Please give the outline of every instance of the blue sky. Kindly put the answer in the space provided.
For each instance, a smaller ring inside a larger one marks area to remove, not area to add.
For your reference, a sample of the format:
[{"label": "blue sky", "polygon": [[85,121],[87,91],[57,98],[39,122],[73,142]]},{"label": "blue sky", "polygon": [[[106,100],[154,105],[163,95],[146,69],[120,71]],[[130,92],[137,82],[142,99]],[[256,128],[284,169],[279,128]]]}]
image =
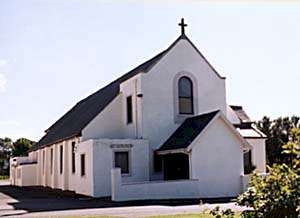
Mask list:
[{"label": "blue sky", "polygon": [[188,24],[186,32],[189,37],[222,76],[226,76],[227,98],[230,104],[242,105],[253,119],[260,119],[264,114],[274,118],[293,114],[300,115],[299,85],[300,79],[300,3],[240,3],[235,1],[226,3],[214,2],[178,1],[174,3],[142,2],[113,2],[90,0],[77,0],[27,1],[1,0],[0,6],[0,137],[8,136],[13,138],[24,137],[37,140],[43,135],[43,131],[80,100],[154,55],[166,48],[178,37],[180,28],[176,25],[183,16]]}]

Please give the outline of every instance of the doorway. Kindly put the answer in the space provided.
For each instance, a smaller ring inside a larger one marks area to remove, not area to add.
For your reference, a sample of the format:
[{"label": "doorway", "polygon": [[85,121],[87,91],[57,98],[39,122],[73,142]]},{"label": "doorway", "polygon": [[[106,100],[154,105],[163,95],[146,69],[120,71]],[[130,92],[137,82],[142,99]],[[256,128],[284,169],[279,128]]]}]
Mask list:
[{"label": "doorway", "polygon": [[164,176],[164,180],[172,180],[189,179],[189,157],[187,154],[181,153],[177,153],[175,154],[168,154],[163,156],[163,166]]}]

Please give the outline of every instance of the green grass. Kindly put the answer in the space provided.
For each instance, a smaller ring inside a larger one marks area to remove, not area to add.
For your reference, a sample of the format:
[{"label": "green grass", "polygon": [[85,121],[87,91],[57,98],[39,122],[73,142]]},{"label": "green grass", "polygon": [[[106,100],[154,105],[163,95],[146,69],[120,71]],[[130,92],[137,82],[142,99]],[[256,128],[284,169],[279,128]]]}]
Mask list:
[{"label": "green grass", "polygon": [[[149,216],[145,218],[213,218],[215,217],[207,213],[202,213],[200,214],[185,214],[169,215],[153,216]],[[91,216],[87,215],[86,216],[82,215],[84,216],[51,216],[51,218],[86,218],[121,218],[123,217],[110,216],[92,215]],[[239,218],[240,216],[237,214],[235,217],[235,218]]]},{"label": "green grass", "polygon": [[[212,218],[214,217],[208,214],[180,214],[178,215],[172,215],[158,216],[154,216],[144,217],[147,218]],[[121,218],[123,217],[110,216],[92,215],[91,216],[87,215],[82,215],[84,216],[56,216],[46,217],[49,218]]]},{"label": "green grass", "polygon": [[9,179],[9,176],[7,175],[0,175],[0,180],[5,180]]},{"label": "green grass", "polygon": [[200,214],[186,214],[170,215],[154,216],[146,217],[149,218],[213,218],[213,216],[208,214],[203,214],[204,213]]},{"label": "green grass", "polygon": [[[123,217],[109,216],[93,215],[85,215],[79,216],[81,215],[77,216],[78,215],[72,216],[68,216],[69,215],[65,216],[52,216],[48,217],[47,215],[47,218],[121,218]],[[45,216],[44,218],[46,218]]]},{"label": "green grass", "polygon": [[[215,217],[207,213],[201,213],[199,214],[184,214],[170,215],[154,216],[150,216],[146,218],[213,218]],[[236,213],[235,218],[240,218],[239,214],[237,214]]]}]

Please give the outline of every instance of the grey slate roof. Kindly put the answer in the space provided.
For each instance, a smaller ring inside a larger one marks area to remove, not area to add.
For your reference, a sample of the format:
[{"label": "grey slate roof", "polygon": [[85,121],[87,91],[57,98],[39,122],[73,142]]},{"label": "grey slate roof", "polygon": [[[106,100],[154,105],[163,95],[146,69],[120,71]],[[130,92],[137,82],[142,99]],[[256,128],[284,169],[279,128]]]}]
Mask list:
[{"label": "grey slate roof", "polygon": [[205,128],[216,115],[218,114],[219,110],[211,112],[188,118],[180,125],[177,129],[166,141],[158,150],[159,151],[163,151],[170,150],[187,148],[194,140]]},{"label": "grey slate roof", "polygon": [[50,127],[46,130],[46,134],[34,145],[32,151],[37,149],[75,136],[79,136],[81,134],[81,130],[96,116],[119,94],[120,84],[130,78],[142,72],[146,72],[150,70],[152,66],[160,60],[167,51],[167,49],[149,60],[140,65],[121,77],[114,81],[108,85],[87,97],[79,102],[57,121]]},{"label": "grey slate roof", "polygon": [[241,106],[230,105],[231,108],[235,113],[238,117],[241,122],[244,123],[250,123],[252,122],[248,115],[246,113],[243,109],[243,107]]}]

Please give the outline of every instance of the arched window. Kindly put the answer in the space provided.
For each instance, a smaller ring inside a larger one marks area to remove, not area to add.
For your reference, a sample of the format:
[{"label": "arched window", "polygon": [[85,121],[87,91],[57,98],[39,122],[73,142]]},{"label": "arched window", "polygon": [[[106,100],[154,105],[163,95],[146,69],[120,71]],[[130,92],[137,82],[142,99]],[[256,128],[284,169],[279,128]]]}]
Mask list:
[{"label": "arched window", "polygon": [[194,113],[193,104],[193,86],[192,82],[188,77],[184,76],[185,77],[181,77],[178,82],[178,89],[179,107],[179,114],[192,114]]}]

